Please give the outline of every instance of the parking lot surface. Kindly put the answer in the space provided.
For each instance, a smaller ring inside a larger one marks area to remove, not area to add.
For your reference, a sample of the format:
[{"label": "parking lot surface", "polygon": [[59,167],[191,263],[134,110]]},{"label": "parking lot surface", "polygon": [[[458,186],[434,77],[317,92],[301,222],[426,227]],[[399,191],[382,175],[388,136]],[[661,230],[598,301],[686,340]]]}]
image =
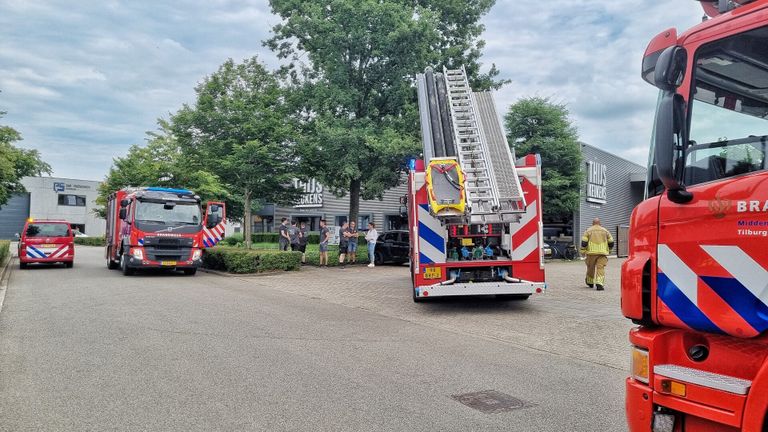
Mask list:
[{"label": "parking lot surface", "polygon": [[[0,320],[0,430],[137,430],[208,431],[212,430],[413,431],[624,431],[623,380],[626,375],[626,332],[629,326],[619,313],[617,261],[611,262],[607,292],[590,291],[580,285],[582,263],[548,264],[550,290],[526,302],[501,302],[491,299],[458,299],[416,304],[411,301],[406,267],[315,269],[253,277],[194,276],[151,274],[127,277],[105,268],[101,249],[79,247],[74,269],[52,268],[13,271]],[[494,410],[477,402],[500,401]]]}]

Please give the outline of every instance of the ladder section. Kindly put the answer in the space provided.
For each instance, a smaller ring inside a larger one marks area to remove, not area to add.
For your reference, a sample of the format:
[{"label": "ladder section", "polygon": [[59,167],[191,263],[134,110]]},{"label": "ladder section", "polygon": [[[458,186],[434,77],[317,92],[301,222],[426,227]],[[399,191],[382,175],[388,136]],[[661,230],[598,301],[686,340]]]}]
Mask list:
[{"label": "ladder section", "polygon": [[472,91],[467,80],[465,69],[461,69],[444,71],[447,88],[448,103],[451,115],[458,159],[465,176],[465,188],[467,200],[473,220],[477,215],[481,220],[485,220],[485,216],[497,215],[499,208],[498,192],[493,167],[490,161],[491,156],[483,142],[482,137],[481,126],[476,115]]},{"label": "ladder section", "polygon": [[493,95],[489,92],[478,92],[473,94],[481,127],[481,135],[488,151],[495,178],[498,195],[499,210],[502,214],[524,212],[526,204],[515,165],[514,158],[498,116]]}]

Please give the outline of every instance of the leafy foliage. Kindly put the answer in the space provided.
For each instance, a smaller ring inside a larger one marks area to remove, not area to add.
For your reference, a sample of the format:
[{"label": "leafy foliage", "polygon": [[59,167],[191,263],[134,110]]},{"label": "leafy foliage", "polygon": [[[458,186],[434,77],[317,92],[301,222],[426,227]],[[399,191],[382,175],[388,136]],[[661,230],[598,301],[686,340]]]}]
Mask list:
[{"label": "leafy foliage", "polygon": [[301,252],[281,252],[259,251],[218,246],[214,248],[207,249],[203,256],[203,266],[210,269],[240,274],[251,273],[259,273],[269,271],[283,270],[285,271],[298,270],[301,265]]},{"label": "leafy foliage", "polygon": [[104,246],[106,243],[104,236],[99,236],[95,237],[75,237],[73,242],[77,245],[90,246]]},{"label": "leafy foliage", "polygon": [[219,178],[208,171],[195,166],[189,163],[189,158],[184,153],[177,139],[172,135],[170,122],[158,120],[159,130],[148,133],[147,145],[142,147],[135,145],[130,148],[126,156],[115,158],[106,179],[101,184],[99,188],[99,195],[96,201],[102,207],[96,210],[100,216],[104,217],[104,207],[110,194],[117,190],[127,187],[154,186],[189,189],[200,195],[203,200],[217,200],[227,197],[227,191]]},{"label": "leafy foliage", "polygon": [[0,240],[0,266],[2,266],[10,255],[10,241],[6,240]]},{"label": "leafy foliage", "polygon": [[265,43],[282,58],[292,60],[283,70],[293,79],[294,91],[291,99],[303,127],[298,142],[304,172],[311,173],[338,195],[350,193],[350,220],[357,220],[360,197],[370,199],[381,196],[385,190],[398,184],[408,156],[419,155],[418,112],[413,82],[415,75],[429,65],[466,66],[476,85],[491,87],[496,71],[481,77],[477,63],[483,43],[478,39],[483,28],[478,19],[495,3],[490,0],[411,1],[397,0],[327,0],[308,2],[289,0],[270,0],[271,10],[285,20],[273,28],[274,36]]},{"label": "leafy foliage", "polygon": [[[0,207],[6,203],[13,194],[26,191],[20,181],[24,176],[38,176],[44,173],[51,174],[51,167],[41,159],[39,152],[36,150],[24,149],[14,146],[13,143],[23,140],[20,133],[11,127],[0,125]],[[0,119],[6,113],[0,111]]]},{"label": "leafy foliage", "polygon": [[[254,199],[277,204],[290,204],[299,198],[299,191],[292,186],[296,158],[292,139],[294,135],[289,114],[285,106],[285,98],[277,76],[266,69],[254,56],[239,64],[229,59],[213,74],[205,78],[196,89],[197,99],[194,106],[184,106],[173,118],[173,129],[185,154],[189,156],[191,165],[210,172],[223,181],[231,195],[240,197],[245,221],[250,221]],[[245,237],[249,242],[250,223],[245,223]]]},{"label": "leafy foliage", "polygon": [[568,118],[569,112],[565,105],[555,103],[546,98],[533,97],[523,99],[512,105],[505,116],[505,124],[510,144],[518,155],[537,153],[541,155],[543,184],[543,210],[545,222],[558,222],[570,219],[579,206],[582,177],[582,154],[577,131]]}]

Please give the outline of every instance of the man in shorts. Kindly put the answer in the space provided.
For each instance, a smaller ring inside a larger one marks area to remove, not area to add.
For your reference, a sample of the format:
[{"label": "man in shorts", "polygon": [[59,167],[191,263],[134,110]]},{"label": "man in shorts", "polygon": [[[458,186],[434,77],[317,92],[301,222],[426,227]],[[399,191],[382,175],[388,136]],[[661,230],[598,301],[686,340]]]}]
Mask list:
[{"label": "man in shorts", "polygon": [[345,233],[348,238],[348,243],[347,252],[349,257],[349,261],[352,265],[356,263],[356,254],[358,243],[358,233],[355,221],[351,221],[348,228]]},{"label": "man in shorts", "polygon": [[348,237],[345,235],[348,228],[347,222],[344,222],[340,228],[339,243],[339,262],[340,266],[345,267],[345,259],[347,251],[348,245]]},{"label": "man in shorts", "polygon": [[299,250],[302,254],[301,262],[305,265],[305,254],[308,241],[309,231],[307,227],[305,222],[301,222],[299,229]]},{"label": "man in shorts", "polygon": [[290,244],[290,237],[288,231],[289,227],[288,226],[288,218],[281,218],[281,224],[279,227],[279,251],[287,251]]},{"label": "man in shorts", "polygon": [[326,222],[323,218],[320,221],[320,233],[319,252],[320,250],[319,265],[322,267],[327,267],[328,263],[328,246],[330,239],[330,229],[326,226]]}]

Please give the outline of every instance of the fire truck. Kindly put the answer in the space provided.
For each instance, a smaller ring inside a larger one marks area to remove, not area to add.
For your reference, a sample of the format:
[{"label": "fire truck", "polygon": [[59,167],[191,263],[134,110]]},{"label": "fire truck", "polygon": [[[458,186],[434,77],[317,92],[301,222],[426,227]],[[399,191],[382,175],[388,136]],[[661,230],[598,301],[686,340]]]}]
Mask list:
[{"label": "fire truck", "polygon": [[539,155],[529,155],[516,160],[507,142],[490,92],[472,92],[464,68],[436,73],[430,68],[417,76],[417,85],[424,158],[410,161],[408,176],[408,194],[405,198],[410,230],[410,256],[413,301],[419,302],[431,297],[478,295],[495,295],[499,298],[523,300],[546,289],[542,254],[541,167]]},{"label": "fire truck", "polygon": [[225,205],[219,202],[210,202],[206,205],[204,215],[200,197],[188,190],[156,187],[124,188],[108,196],[106,224],[106,264],[109,269],[120,269],[124,275],[131,275],[138,269],[160,269],[181,270],[188,275],[194,275],[201,263],[203,249],[216,245],[224,236]]},{"label": "fire truck", "polygon": [[672,432],[677,431],[768,431],[768,175],[766,161],[768,147],[768,1],[711,1],[701,1],[707,19],[679,36],[675,29],[664,30],[649,43],[642,64],[642,77],[659,89],[645,200],[636,207],[631,218],[629,259],[622,265],[622,312],[640,326],[630,331],[632,373],[626,382],[626,410],[630,431]]}]

